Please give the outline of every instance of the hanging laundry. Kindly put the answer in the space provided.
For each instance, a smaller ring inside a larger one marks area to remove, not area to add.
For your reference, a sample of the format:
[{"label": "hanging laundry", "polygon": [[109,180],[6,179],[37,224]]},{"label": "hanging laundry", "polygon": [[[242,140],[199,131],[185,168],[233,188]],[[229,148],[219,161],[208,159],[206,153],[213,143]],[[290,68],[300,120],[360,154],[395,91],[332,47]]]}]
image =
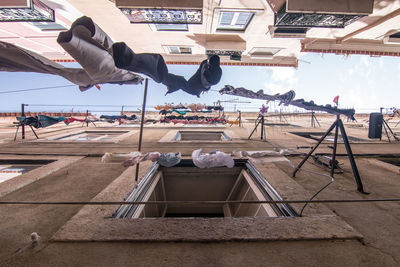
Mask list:
[{"label": "hanging laundry", "polygon": [[225,166],[229,168],[235,167],[234,166],[234,161],[231,156],[223,152],[217,150],[209,153],[201,153],[203,149],[197,149],[199,150],[194,150],[192,153],[192,159],[195,166],[201,168],[208,168]]},{"label": "hanging laundry", "polygon": [[116,162],[120,162],[132,157],[136,156],[140,154],[141,156],[141,153],[139,152],[132,152],[124,154],[120,153],[107,152],[102,156],[101,161],[103,163]]},{"label": "hanging laundry", "polygon": [[84,69],[76,68],[67,68],[44,57],[36,53],[2,41],[0,41],[0,71],[15,72],[33,72],[56,75],[60,76],[77,85],[78,85],[81,91],[91,87],[95,84],[100,82],[92,79]]},{"label": "hanging laundry", "polygon": [[205,107],[207,110],[222,111],[225,109],[221,106],[207,106]]},{"label": "hanging laundry", "polygon": [[110,52],[107,51],[112,44],[111,40],[89,17],[82,17],[75,21],[69,31],[60,33],[57,40],[63,48],[77,60],[83,68],[67,68],[48,59],[36,53],[5,42],[0,41],[0,71],[19,72],[33,72],[58,75],[79,86],[80,91],[87,90],[95,85],[103,83],[130,84],[137,84],[141,82],[143,78],[132,72],[116,68]]},{"label": "hanging laundry", "polygon": [[184,105],[180,103],[180,104],[177,105],[173,108],[178,109],[186,109],[188,108]]},{"label": "hanging laundry", "polygon": [[56,124],[65,120],[67,118],[63,117],[53,117],[45,115],[36,115],[38,116],[28,117],[16,117],[19,123],[24,125],[31,126],[37,128],[43,128]]},{"label": "hanging laundry", "polygon": [[225,85],[225,87],[219,90],[220,94],[226,94],[244,97],[248,98],[257,99],[276,101],[280,101],[280,104],[284,104],[287,105],[293,100],[295,96],[295,92],[292,90],[289,91],[284,94],[278,94],[272,95],[264,94],[262,89],[257,92],[254,92],[250,90],[246,89],[242,87],[234,88],[233,86],[229,85]]},{"label": "hanging laundry", "polygon": [[188,83],[187,85],[187,80],[182,76],[169,73],[168,74],[165,80],[161,82],[167,87],[167,93],[166,91],[165,95],[172,93],[181,89],[184,91],[187,91]]},{"label": "hanging laundry", "polygon": [[205,105],[199,104],[193,104],[195,103],[188,105],[188,108],[195,112],[199,111],[205,108]]},{"label": "hanging laundry", "polygon": [[141,162],[141,161],[150,160],[153,162],[157,161],[161,153],[157,152],[143,153],[139,152],[135,152],[135,154],[123,162],[123,166],[127,167],[129,166],[133,166]]},{"label": "hanging laundry", "polygon": [[239,120],[231,121],[233,120],[226,120],[226,123],[229,124],[233,124],[238,125],[239,124]]},{"label": "hanging laundry", "polygon": [[101,115],[100,118],[106,120],[108,122],[112,123],[118,120],[119,119],[132,120],[136,120],[137,118],[138,117],[134,114],[130,115],[132,116],[122,115]]},{"label": "hanging laundry", "polygon": [[[57,41],[85,70],[92,80],[95,81],[94,84],[105,83],[114,83],[123,84],[127,83],[132,84],[137,84],[141,82],[143,78],[132,72],[125,70],[116,67],[111,50],[113,42],[109,36],[89,17],[84,16],[75,20],[68,31],[60,32],[58,36]],[[86,88],[79,88],[82,90],[89,89],[90,87]]]},{"label": "hanging laundry", "polygon": [[41,128],[41,125],[40,125],[38,116],[24,117],[25,116],[21,117],[16,117],[16,118],[20,125],[32,126],[33,127],[37,128]]},{"label": "hanging laundry", "polygon": [[68,118],[67,117],[64,121],[65,124],[68,125],[73,122],[75,121],[82,122],[89,122],[85,119],[79,119],[72,117]]},{"label": "hanging laundry", "polygon": [[162,166],[167,167],[171,167],[176,165],[180,163],[181,159],[181,153],[179,152],[175,152],[177,153],[161,153],[159,157],[158,158],[158,163]]},{"label": "hanging laundry", "polygon": [[168,153],[152,152],[144,153],[136,151],[125,154],[113,153],[106,153],[102,156],[101,161],[103,163],[115,162],[119,162],[123,161],[123,166],[127,167],[129,166],[133,166],[143,161],[149,160],[153,162],[157,161],[162,166],[167,167],[171,167],[177,164],[181,161],[181,152],[177,152]]},{"label": "hanging laundry", "polygon": [[195,95],[199,98],[201,93],[210,90],[211,86],[216,84],[220,81],[222,74],[222,70],[220,67],[220,59],[218,55],[212,55],[209,59],[202,61],[198,69],[194,75],[188,80],[187,85],[187,90],[182,89],[190,94]]},{"label": "hanging laundry", "polygon": [[352,109],[340,109],[336,107],[332,107],[330,104],[324,105],[317,105],[312,101],[306,101],[303,99],[294,99],[296,93],[292,90],[282,95],[278,94],[272,95],[263,94],[262,90],[256,93],[247,89],[241,87],[239,88],[235,88],[229,85],[224,85],[226,86],[219,91],[222,94],[227,94],[240,96],[248,98],[269,100],[273,101],[278,100],[287,105],[289,104],[295,106],[308,110],[319,111],[323,111],[331,114],[338,115],[343,115],[347,116],[350,120],[355,120],[354,115],[356,110]]},{"label": "hanging laundry", "polygon": [[267,114],[269,107],[270,106],[265,106],[263,103],[262,105],[259,112],[261,114],[259,115],[265,116]]},{"label": "hanging laundry", "polygon": [[190,122],[187,120],[180,120],[174,119],[169,121],[175,124],[174,125],[178,123],[188,124]]},{"label": "hanging laundry", "polygon": [[326,104],[325,106],[321,105],[317,105],[312,101],[306,101],[303,99],[295,99],[297,100],[293,100],[290,104],[307,110],[319,111],[323,111],[331,114],[338,115],[344,115],[348,117],[350,119],[354,121],[356,119],[354,118],[355,110],[353,109],[340,109],[335,106],[331,106],[330,104]]}]

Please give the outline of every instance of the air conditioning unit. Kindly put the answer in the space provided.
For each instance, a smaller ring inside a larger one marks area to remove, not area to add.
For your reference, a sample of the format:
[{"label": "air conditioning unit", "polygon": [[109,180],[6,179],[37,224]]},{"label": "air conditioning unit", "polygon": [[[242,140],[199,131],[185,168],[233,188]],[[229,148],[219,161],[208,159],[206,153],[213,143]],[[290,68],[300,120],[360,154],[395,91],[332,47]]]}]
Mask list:
[{"label": "air conditioning unit", "polygon": [[304,38],[306,37],[306,33],[308,29],[309,28],[298,28],[280,27],[270,27],[269,30],[270,34],[272,38]]}]

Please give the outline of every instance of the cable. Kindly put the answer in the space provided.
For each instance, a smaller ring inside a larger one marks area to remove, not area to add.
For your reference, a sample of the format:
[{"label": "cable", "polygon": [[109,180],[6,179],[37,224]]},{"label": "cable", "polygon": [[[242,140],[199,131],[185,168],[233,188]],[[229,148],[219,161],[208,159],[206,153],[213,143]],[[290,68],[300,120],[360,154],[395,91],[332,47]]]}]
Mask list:
[{"label": "cable", "polygon": [[40,88],[26,89],[17,90],[7,91],[0,92],[0,94],[12,93],[21,92],[29,91],[40,90],[44,90],[48,89],[59,88],[67,87],[78,86],[76,85],[63,85],[65,86],[60,86],[44,87]]},{"label": "cable", "polygon": [[79,106],[84,107],[88,106],[97,107],[140,107],[140,105],[93,105],[87,104],[89,105],[73,104],[70,105],[66,104],[25,104],[23,105],[30,106],[64,106]]},{"label": "cable", "polygon": [[263,200],[259,201],[255,200],[221,201],[126,201],[128,202],[120,201],[97,201],[93,202],[89,201],[0,201],[0,205],[139,205],[144,204],[153,205],[166,204],[175,205],[179,204],[184,205],[200,205],[198,204],[207,205],[236,204],[242,203],[243,204],[269,204],[312,203],[352,203],[359,202],[357,203],[376,202],[400,202],[400,198],[386,198],[384,199],[336,199],[314,200],[282,200],[278,201],[270,200]]}]

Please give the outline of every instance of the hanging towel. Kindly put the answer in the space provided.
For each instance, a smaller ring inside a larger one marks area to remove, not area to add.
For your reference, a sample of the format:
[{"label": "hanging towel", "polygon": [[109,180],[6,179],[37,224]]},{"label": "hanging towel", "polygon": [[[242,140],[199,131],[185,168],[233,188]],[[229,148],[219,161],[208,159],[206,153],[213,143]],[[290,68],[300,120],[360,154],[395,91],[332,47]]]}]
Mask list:
[{"label": "hanging towel", "polygon": [[202,155],[202,149],[199,149],[192,152],[192,158],[194,165],[200,168],[208,168],[225,166],[231,169],[234,165],[234,161],[231,156],[223,152],[219,151],[218,150],[210,153],[203,153]]}]

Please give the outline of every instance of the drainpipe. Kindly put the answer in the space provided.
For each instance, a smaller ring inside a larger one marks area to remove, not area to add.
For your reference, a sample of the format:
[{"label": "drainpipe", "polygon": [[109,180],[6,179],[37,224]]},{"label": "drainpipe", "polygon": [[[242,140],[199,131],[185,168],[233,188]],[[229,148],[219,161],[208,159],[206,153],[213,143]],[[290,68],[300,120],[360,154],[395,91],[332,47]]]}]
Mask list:
[{"label": "drainpipe", "polygon": [[[142,108],[141,121],[139,137],[138,150],[140,153],[142,144],[143,128],[145,115],[145,111],[147,94],[148,82],[148,78],[145,79],[145,84],[143,100]],[[137,163],[136,168],[135,180],[136,182],[138,181],[139,167],[139,163]]]},{"label": "drainpipe", "polygon": [[400,9],[398,9],[386,15],[372,23],[364,27],[346,35],[342,37],[336,39],[336,43],[339,44],[351,38],[356,35],[375,27],[387,21],[388,20],[400,15]]}]

